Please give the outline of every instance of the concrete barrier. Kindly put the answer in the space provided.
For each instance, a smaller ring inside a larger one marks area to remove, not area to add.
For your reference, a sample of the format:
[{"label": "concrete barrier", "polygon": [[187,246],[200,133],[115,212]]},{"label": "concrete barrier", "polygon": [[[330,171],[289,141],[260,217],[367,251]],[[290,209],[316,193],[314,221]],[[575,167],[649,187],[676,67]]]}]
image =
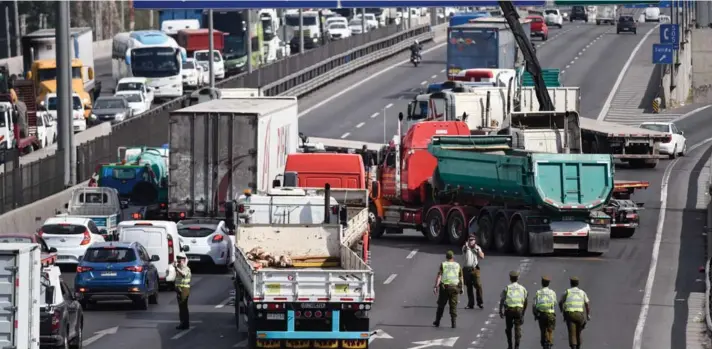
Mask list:
[{"label": "concrete barrier", "polygon": [[[98,59],[109,57],[111,56],[112,46],[112,40],[110,39],[108,40],[99,41],[93,43],[93,48],[95,62]],[[2,59],[0,59],[0,66],[7,65],[9,70],[10,74],[17,74],[19,75],[23,73],[23,56],[18,56]]]}]

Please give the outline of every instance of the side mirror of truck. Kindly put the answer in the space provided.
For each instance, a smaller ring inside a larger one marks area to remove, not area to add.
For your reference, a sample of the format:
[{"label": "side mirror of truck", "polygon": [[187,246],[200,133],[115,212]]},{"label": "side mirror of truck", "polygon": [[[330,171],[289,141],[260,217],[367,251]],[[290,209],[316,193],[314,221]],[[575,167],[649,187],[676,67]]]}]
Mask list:
[{"label": "side mirror of truck", "polygon": [[27,80],[32,80],[33,75],[32,72],[27,72],[26,75]]},{"label": "side mirror of truck", "polygon": [[412,102],[408,104],[407,114],[409,117],[413,115],[413,108],[414,106]]},{"label": "side mirror of truck", "polygon": [[94,69],[91,67],[89,67],[88,70],[88,76],[89,80],[94,80],[95,76]]},{"label": "side mirror of truck", "polygon": [[157,255],[152,255],[150,259],[151,262],[156,262],[160,260],[160,257]]},{"label": "side mirror of truck", "polygon": [[398,119],[401,123],[403,119],[403,113],[401,112],[400,111],[398,115]]},{"label": "side mirror of truck", "polygon": [[53,304],[54,302],[54,298],[55,286],[47,286],[45,292],[45,296],[44,303],[47,304]]},{"label": "side mirror of truck", "polygon": [[54,247],[50,247],[49,249],[49,253],[57,253],[57,249]]}]

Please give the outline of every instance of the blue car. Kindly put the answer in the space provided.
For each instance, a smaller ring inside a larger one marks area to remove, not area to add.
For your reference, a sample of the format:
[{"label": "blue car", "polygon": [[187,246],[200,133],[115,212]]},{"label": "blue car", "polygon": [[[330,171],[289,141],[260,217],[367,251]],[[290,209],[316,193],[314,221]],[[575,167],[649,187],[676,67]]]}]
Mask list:
[{"label": "blue car", "polygon": [[86,252],[78,264],[75,279],[75,290],[82,308],[86,309],[88,305],[94,304],[103,297],[125,297],[132,301],[139,309],[146,310],[149,304],[157,304],[159,293],[158,272],[153,262],[158,261],[159,257],[155,255],[151,256],[139,242],[102,242],[93,244]]}]

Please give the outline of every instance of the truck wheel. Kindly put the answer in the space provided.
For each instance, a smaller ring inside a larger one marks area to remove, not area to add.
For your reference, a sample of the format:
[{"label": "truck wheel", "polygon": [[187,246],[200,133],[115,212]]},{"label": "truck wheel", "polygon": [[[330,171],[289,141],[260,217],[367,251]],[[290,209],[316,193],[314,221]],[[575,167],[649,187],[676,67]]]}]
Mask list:
[{"label": "truck wheel", "polygon": [[600,25],[601,23],[601,21],[600,20],[596,20],[596,25]]},{"label": "truck wheel", "polygon": [[383,227],[381,218],[378,216],[376,208],[374,205],[369,205],[369,215],[370,233],[372,237],[377,238],[382,237],[385,232],[385,228]]},{"label": "truck wheel", "polygon": [[436,209],[430,209],[426,216],[426,236],[429,241],[438,243],[442,243],[445,239],[445,220],[440,210]]},{"label": "truck wheel", "polygon": [[649,160],[645,160],[643,167],[651,169],[656,167],[658,164],[659,160],[657,159],[653,159]]},{"label": "truck wheel", "polygon": [[496,222],[494,228],[494,233],[495,243],[497,251],[503,253],[509,253],[512,249],[512,239],[511,232],[508,228],[508,224],[507,220],[505,216],[501,216],[496,219]]},{"label": "truck wheel", "polygon": [[252,305],[248,305],[248,311],[247,309],[248,317],[247,332],[248,334],[247,339],[248,343],[247,348],[255,348],[257,347],[256,343],[257,339],[256,330],[254,308]]},{"label": "truck wheel", "polygon": [[479,217],[478,221],[478,225],[477,242],[483,249],[487,250],[491,250],[493,247],[493,224],[491,216],[486,214]]},{"label": "truck wheel", "polygon": [[518,255],[524,256],[528,255],[530,251],[529,246],[529,238],[523,223],[520,219],[516,219],[511,227],[513,243],[514,248]]},{"label": "truck wheel", "polygon": [[242,289],[240,286],[236,285],[235,290],[234,311],[234,315],[236,328],[239,332],[240,327],[241,317],[240,307],[242,299]]},{"label": "truck wheel", "polygon": [[611,237],[614,238],[631,238],[634,234],[636,229],[634,228],[612,228],[611,231]]},{"label": "truck wheel", "polygon": [[463,245],[469,234],[468,229],[465,218],[462,213],[458,210],[454,210],[449,216],[447,221],[447,225],[448,237],[450,243],[458,246]]}]

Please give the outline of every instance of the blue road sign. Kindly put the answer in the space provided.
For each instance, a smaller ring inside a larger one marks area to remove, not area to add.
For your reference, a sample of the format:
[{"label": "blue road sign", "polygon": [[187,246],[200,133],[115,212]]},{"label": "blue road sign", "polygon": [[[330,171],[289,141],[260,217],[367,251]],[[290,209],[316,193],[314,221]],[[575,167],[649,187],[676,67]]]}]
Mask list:
[{"label": "blue road sign", "polygon": [[653,55],[652,59],[654,64],[673,64],[674,50],[672,44],[653,44]]},{"label": "blue road sign", "polygon": [[[286,8],[350,8],[379,7],[383,8],[406,7],[436,7],[459,6],[498,6],[498,1],[487,0],[483,1],[473,0],[429,0],[222,0],[141,0],[133,0],[134,9],[237,9]],[[514,0],[515,6],[545,6],[547,0]]]},{"label": "blue road sign", "polygon": [[660,24],[660,44],[669,44],[673,46],[673,49],[678,50],[679,48],[679,24]]}]

